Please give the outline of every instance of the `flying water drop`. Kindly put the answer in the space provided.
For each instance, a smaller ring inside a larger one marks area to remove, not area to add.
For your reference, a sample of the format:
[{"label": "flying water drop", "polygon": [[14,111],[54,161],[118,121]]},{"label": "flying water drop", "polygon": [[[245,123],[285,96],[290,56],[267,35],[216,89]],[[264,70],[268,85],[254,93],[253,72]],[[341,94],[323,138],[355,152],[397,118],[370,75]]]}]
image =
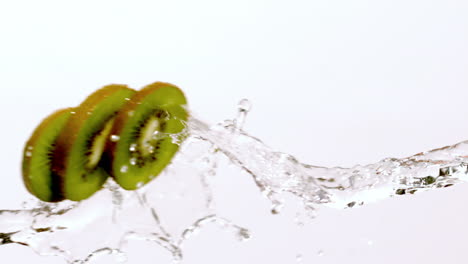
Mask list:
[{"label": "flying water drop", "polygon": [[112,142],[116,142],[119,141],[120,137],[121,136],[116,135],[112,135],[111,134],[110,139]]},{"label": "flying water drop", "polygon": [[234,123],[237,130],[242,130],[243,127],[246,119],[247,115],[251,109],[251,102],[247,99],[242,99],[238,104],[238,111],[237,116]]},{"label": "flying water drop", "polygon": [[125,173],[128,171],[128,166],[125,165],[121,167],[120,172]]}]

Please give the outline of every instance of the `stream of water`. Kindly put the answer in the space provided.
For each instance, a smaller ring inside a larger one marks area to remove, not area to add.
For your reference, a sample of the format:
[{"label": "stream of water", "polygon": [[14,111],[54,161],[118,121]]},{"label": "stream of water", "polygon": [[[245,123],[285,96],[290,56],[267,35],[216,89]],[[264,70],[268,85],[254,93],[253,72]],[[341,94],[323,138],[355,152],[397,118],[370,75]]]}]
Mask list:
[{"label": "stream of water", "polygon": [[[142,240],[151,242],[169,251],[176,264],[184,259],[183,245],[185,241],[207,224],[213,224],[232,233],[240,240],[248,240],[251,235],[249,230],[217,214],[210,180],[217,175],[219,157],[226,157],[231,163],[251,176],[258,189],[271,203],[271,214],[281,214],[284,195],[292,195],[298,198],[310,217],[314,217],[317,211],[323,206],[341,209],[359,206],[382,199],[400,195],[411,195],[427,190],[451,186],[468,180],[468,141],[402,158],[386,158],[376,163],[363,166],[359,165],[348,168],[337,167],[329,168],[301,163],[294,156],[274,150],[258,139],[246,133],[242,128],[251,106],[249,101],[243,100],[239,103],[238,116],[234,119],[211,126],[194,117],[188,122],[183,135],[172,135],[177,142],[179,137],[188,135],[174,161],[160,177],[138,191],[124,191],[110,179],[104,189],[85,201],[77,202],[44,203],[32,198],[26,201],[21,208],[13,210],[0,210],[0,245],[15,243],[29,247],[41,255],[62,256],[67,263],[88,263],[102,255],[113,255],[117,262],[126,262],[126,246],[130,240]],[[160,217],[160,212],[169,205],[180,209]],[[190,203],[186,203],[187,192],[198,193],[197,199],[190,198]]]}]

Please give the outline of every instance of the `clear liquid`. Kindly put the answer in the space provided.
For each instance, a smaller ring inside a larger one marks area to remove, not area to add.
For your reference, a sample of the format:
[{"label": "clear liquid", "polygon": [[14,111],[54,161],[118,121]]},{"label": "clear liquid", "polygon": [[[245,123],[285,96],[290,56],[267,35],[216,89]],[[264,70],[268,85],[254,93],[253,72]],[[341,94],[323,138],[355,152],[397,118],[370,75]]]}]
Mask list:
[{"label": "clear liquid", "polygon": [[[363,166],[359,165],[349,168],[329,168],[304,164],[288,154],[275,151],[260,140],[247,134],[242,128],[251,106],[247,99],[239,102],[238,117],[213,126],[209,126],[195,117],[188,122],[186,131],[190,136],[183,144],[173,163],[154,181],[137,191],[124,191],[109,179],[104,189],[89,199],[78,203],[66,201],[54,204],[39,202],[33,199],[25,203],[21,210],[0,210],[0,245],[15,243],[28,246],[39,254],[61,256],[69,263],[89,263],[103,255],[113,255],[117,262],[126,262],[125,251],[130,240],[141,240],[149,242],[168,251],[176,264],[184,259],[184,243],[199,232],[207,225],[215,225],[228,232],[232,232],[239,241],[247,241],[251,236],[251,231],[223,217],[217,205],[212,184],[224,164],[219,160],[226,159],[236,167],[246,172],[240,176],[251,175],[256,188],[271,202],[271,214],[279,214],[284,206],[284,198],[291,195],[299,200],[307,218],[314,218],[319,207],[351,208],[382,199],[402,195],[415,194],[426,190],[448,187],[468,179],[468,141],[401,159],[388,158],[376,163]],[[304,221],[298,215],[296,224],[304,226]],[[303,255],[298,253],[296,259],[302,263]],[[324,255],[321,249],[317,255]],[[178,136],[173,141],[178,142]]]}]

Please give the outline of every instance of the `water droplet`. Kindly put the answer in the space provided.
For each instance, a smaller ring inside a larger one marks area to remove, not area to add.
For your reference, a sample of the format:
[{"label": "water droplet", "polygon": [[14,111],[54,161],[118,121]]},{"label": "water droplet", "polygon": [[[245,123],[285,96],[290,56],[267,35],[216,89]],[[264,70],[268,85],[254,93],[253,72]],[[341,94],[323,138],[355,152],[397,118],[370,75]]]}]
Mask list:
[{"label": "water droplet", "polygon": [[122,173],[126,173],[128,170],[128,166],[125,165],[121,167],[120,172]]},{"label": "water droplet", "polygon": [[172,140],[172,143],[175,144],[180,145],[181,141],[180,136],[179,134],[171,134],[170,136]]},{"label": "water droplet", "polygon": [[238,113],[236,118],[234,121],[234,126],[237,131],[239,131],[243,128],[247,114],[250,111],[251,105],[250,101],[246,99],[242,99],[238,104]]},{"label": "water droplet", "polygon": [[143,187],[144,183],[145,182],[138,182],[136,186],[138,187],[136,188],[140,188]]},{"label": "water droplet", "polygon": [[147,149],[149,153],[154,153],[155,147],[150,145],[150,147],[149,145]]},{"label": "water droplet", "polygon": [[238,104],[238,108],[239,112],[248,112],[250,111],[252,106],[251,102],[247,99],[244,99],[240,100]]},{"label": "water droplet", "polygon": [[235,122],[232,120],[231,120],[227,119],[229,120],[224,120],[221,125],[227,129],[231,129],[231,128],[235,127]]},{"label": "water droplet", "polygon": [[137,158],[133,157],[130,159],[130,164],[132,165],[136,165],[137,163]]},{"label": "water droplet", "polygon": [[136,143],[132,143],[129,148],[130,153],[131,152],[135,152],[137,149],[137,144]]},{"label": "water droplet", "polygon": [[249,230],[244,228],[240,228],[238,232],[238,237],[240,241],[246,241],[250,239],[251,237],[250,231]]},{"label": "water droplet", "polygon": [[112,142],[116,142],[119,141],[120,137],[117,135],[112,135],[111,134],[110,139]]},{"label": "water droplet", "polygon": [[34,147],[33,146],[29,146],[28,145],[27,150],[32,151]]},{"label": "water droplet", "polygon": [[123,100],[125,100],[128,101],[132,99],[127,97]]},{"label": "water droplet", "polygon": [[32,152],[30,151],[26,151],[25,154],[26,157],[31,157],[32,156]]},{"label": "water droplet", "polygon": [[275,214],[279,214],[283,208],[283,204],[281,202],[277,201],[273,202],[273,204],[271,208],[271,213],[277,215]]},{"label": "water droplet", "polygon": [[275,215],[280,213],[281,211],[277,209],[279,208],[272,208],[271,211],[272,214],[276,214]]},{"label": "water droplet", "polygon": [[133,111],[129,111],[128,110],[127,115],[131,117],[132,116],[134,115],[134,111],[132,110]]}]

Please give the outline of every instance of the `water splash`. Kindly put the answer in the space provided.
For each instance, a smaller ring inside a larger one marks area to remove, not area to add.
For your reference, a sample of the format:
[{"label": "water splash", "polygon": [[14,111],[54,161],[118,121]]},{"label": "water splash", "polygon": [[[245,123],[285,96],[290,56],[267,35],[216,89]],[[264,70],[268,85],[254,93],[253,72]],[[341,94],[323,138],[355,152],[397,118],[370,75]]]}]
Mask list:
[{"label": "water splash", "polygon": [[[23,209],[9,210],[0,210],[0,245],[15,243],[29,247],[39,254],[61,256],[67,263],[82,264],[89,263],[102,256],[111,255],[118,262],[126,262],[125,248],[133,240],[147,241],[165,249],[171,254],[175,263],[182,261],[184,243],[208,225],[214,225],[233,233],[241,242],[251,238],[251,232],[217,213],[212,183],[217,174],[219,157],[226,157],[235,165],[251,175],[260,192],[271,201],[271,214],[279,214],[284,206],[284,195],[293,195],[302,201],[307,218],[313,218],[320,207],[351,208],[398,195],[412,195],[421,191],[448,187],[468,180],[468,141],[422,153],[402,159],[388,158],[376,163],[363,166],[359,165],[348,168],[337,167],[329,168],[301,163],[291,155],[276,151],[243,130],[246,117],[251,108],[251,103],[244,99],[239,103],[237,117],[233,120],[227,120],[212,127],[196,118],[190,118],[185,131],[178,135],[171,135],[176,143],[188,135],[174,161],[158,179],[136,191],[124,191],[110,179],[104,189],[89,199],[81,202],[44,203],[36,201],[23,203]],[[304,225],[303,215],[296,215],[297,225]],[[302,262],[302,255],[298,254],[297,261]],[[112,136],[110,140],[119,140],[118,136]],[[190,196],[190,205],[186,201],[186,196]],[[103,235],[95,236],[96,229]],[[320,249],[317,254],[324,255]]]}]

